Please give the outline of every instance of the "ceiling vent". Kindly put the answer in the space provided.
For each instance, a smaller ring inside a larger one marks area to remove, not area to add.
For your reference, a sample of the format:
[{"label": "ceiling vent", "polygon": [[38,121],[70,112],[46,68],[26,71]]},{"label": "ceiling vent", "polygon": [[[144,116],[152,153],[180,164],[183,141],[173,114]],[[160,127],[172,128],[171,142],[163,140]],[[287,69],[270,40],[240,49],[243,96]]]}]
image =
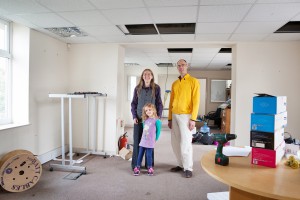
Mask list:
[{"label": "ceiling vent", "polygon": [[158,30],[160,34],[195,34],[195,23],[176,23],[172,24],[156,24]]},{"label": "ceiling vent", "polygon": [[158,33],[154,25],[152,24],[139,24],[137,25],[117,25],[118,28],[126,35],[154,35],[158,34]]},{"label": "ceiling vent", "polygon": [[290,22],[289,22],[284,25],[276,31],[273,33],[300,33],[300,21],[292,21]]},{"label": "ceiling vent", "polygon": [[60,36],[61,37],[83,37],[88,36],[88,34],[82,31],[77,27],[53,27],[51,28],[44,28],[47,30],[55,34]]},{"label": "ceiling vent", "polygon": [[230,48],[221,48],[219,52],[217,53],[232,53],[232,49]]},{"label": "ceiling vent", "polygon": [[157,63],[156,65],[159,67],[174,67],[173,63]]},{"label": "ceiling vent", "polygon": [[194,48],[168,48],[168,53],[192,53],[193,49]]}]

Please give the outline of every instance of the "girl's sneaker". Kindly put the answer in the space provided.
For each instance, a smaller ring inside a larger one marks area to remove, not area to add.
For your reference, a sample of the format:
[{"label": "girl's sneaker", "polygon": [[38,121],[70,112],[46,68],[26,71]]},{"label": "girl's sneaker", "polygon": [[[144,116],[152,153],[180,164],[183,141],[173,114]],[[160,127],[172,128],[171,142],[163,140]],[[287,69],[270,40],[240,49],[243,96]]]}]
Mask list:
[{"label": "girl's sneaker", "polygon": [[151,166],[148,170],[148,176],[153,176],[154,172],[154,170]]},{"label": "girl's sneaker", "polygon": [[134,171],[134,175],[133,173],[134,176],[139,176],[140,172],[140,169],[137,167],[135,167],[133,171]]}]

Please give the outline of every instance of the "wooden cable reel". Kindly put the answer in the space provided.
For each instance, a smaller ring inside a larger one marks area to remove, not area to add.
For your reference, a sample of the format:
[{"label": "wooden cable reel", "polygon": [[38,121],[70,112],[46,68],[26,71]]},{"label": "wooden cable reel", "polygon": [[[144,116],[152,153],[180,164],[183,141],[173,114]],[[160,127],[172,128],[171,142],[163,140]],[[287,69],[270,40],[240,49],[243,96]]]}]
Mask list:
[{"label": "wooden cable reel", "polygon": [[30,151],[24,150],[15,150],[6,154],[0,161],[0,185],[6,190],[10,192],[21,192],[29,189],[33,187],[39,180],[41,176],[42,172],[42,167],[40,162]]}]

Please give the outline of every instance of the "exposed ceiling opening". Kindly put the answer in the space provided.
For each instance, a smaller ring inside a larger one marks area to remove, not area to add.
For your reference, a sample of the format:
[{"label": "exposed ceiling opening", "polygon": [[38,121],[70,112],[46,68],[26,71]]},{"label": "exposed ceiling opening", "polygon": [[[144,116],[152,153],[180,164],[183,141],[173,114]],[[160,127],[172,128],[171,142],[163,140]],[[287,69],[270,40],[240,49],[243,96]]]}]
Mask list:
[{"label": "exposed ceiling opening", "polygon": [[291,21],[287,23],[280,28],[276,31],[273,33],[300,33],[300,21]]},{"label": "exposed ceiling opening", "polygon": [[139,24],[137,25],[125,25],[126,29],[127,28],[129,36],[130,35],[149,35],[158,34],[158,33],[154,25],[152,24]]},{"label": "exposed ceiling opening", "polygon": [[194,48],[168,48],[168,53],[192,53],[193,49]]},{"label": "exposed ceiling opening", "polygon": [[219,51],[219,53],[232,53],[232,49],[230,48],[221,48]]},{"label": "exposed ceiling opening", "polygon": [[157,27],[160,34],[195,34],[195,23],[170,23],[166,24],[156,24]]}]

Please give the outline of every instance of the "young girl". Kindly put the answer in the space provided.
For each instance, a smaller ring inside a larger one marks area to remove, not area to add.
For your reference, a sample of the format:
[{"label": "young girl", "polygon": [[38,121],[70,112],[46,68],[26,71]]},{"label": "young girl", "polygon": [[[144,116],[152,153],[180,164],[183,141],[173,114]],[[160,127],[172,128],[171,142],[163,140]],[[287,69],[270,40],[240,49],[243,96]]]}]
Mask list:
[{"label": "young girl", "polygon": [[137,164],[134,169],[134,175],[137,176],[140,174],[140,168],[144,153],[146,157],[147,161],[148,174],[149,176],[153,175],[154,172],[152,164],[152,154],[155,144],[155,143],[158,139],[160,135],[161,125],[161,121],[158,119],[156,110],[155,105],[151,104],[152,103],[147,103],[143,108],[142,114],[143,124],[143,132],[141,140],[139,146],[139,152],[137,162]]}]

